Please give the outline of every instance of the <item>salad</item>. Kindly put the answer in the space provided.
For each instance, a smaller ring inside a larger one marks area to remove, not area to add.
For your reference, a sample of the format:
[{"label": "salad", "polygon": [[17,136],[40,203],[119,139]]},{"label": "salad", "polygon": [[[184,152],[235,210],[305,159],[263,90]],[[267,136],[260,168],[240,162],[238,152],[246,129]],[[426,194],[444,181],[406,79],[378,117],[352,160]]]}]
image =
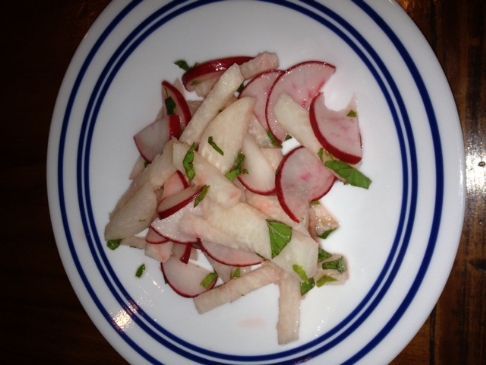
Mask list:
[{"label": "salad", "polygon": [[[337,182],[367,189],[372,181],[356,168],[363,156],[357,108],[354,99],[345,109],[337,111],[327,108],[322,88],[335,72],[335,67],[323,61],[305,61],[282,71],[276,53],[263,52],[253,57],[245,56],[222,58],[190,66],[183,60],[174,62],[185,70],[179,82],[162,81],[162,107],[156,119],[137,133],[133,138],[140,155],[130,175],[131,184],[112,211],[104,234],[109,248],[115,249],[122,244],[145,250],[145,255],[161,262],[161,271],[167,284],[180,296],[192,299],[198,312],[202,314],[236,300],[249,292],[270,284],[279,285],[278,343],[283,344],[298,340],[300,304],[307,293],[325,285],[343,283],[349,275],[346,260],[342,255],[330,253],[323,248],[324,240],[340,226],[321,200]],[[286,152],[289,139],[297,140],[299,146]],[[146,266],[142,265],[136,269],[136,277],[142,277]]]}]

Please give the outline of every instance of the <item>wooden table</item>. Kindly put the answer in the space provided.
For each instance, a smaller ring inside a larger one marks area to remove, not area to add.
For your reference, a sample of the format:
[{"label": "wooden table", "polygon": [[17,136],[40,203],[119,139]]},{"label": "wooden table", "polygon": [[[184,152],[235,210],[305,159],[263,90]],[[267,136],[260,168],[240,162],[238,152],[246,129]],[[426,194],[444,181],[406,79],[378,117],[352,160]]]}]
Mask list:
[{"label": "wooden table", "polygon": [[[3,167],[1,185],[5,234],[1,281],[2,285],[2,351],[10,360],[2,363],[95,364],[121,364],[126,363],[97,331],[82,308],[68,281],[58,255],[50,224],[47,201],[45,176],[46,148],[52,111],[60,84],[71,57],[86,31],[107,4],[108,0],[47,0],[12,2],[17,5],[4,6],[6,49],[2,55],[4,66],[3,101],[2,144]],[[435,309],[413,340],[392,364],[486,364],[486,255],[485,234],[486,171],[485,128],[486,83],[485,6],[483,0],[400,0],[401,4],[418,25],[434,49],[451,85],[460,115],[464,135],[467,173],[467,205],[464,229],[458,254],[449,281]]]}]

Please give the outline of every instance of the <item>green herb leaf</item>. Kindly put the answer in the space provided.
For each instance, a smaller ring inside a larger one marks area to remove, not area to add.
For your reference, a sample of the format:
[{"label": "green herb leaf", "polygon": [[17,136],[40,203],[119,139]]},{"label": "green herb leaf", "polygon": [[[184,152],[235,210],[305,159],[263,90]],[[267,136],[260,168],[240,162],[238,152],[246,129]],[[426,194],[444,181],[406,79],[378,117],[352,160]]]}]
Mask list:
[{"label": "green herb leaf", "polygon": [[237,156],[235,160],[234,164],[231,170],[226,173],[225,175],[230,181],[234,181],[237,177],[248,172],[247,170],[243,168],[243,163],[245,159],[245,155],[244,154],[240,152]]},{"label": "green herb leaf", "polygon": [[144,161],[144,168],[146,168],[149,164],[150,166],[150,162],[146,161]]},{"label": "green herb leaf", "polygon": [[194,207],[197,207],[203,200],[206,196],[208,192],[209,188],[209,185],[204,185],[201,190],[197,197],[195,199],[194,203]]},{"label": "green herb leaf", "polygon": [[311,278],[306,281],[301,282],[300,285],[300,292],[302,296],[306,294],[308,292],[315,286],[315,282],[313,278]]},{"label": "green herb leaf", "polygon": [[171,97],[167,97],[165,100],[165,105],[167,110],[167,114],[169,115],[173,115],[175,114],[176,104],[172,98]]},{"label": "green herb leaf", "polygon": [[111,240],[108,240],[107,243],[107,247],[111,249],[111,250],[115,250],[120,246],[121,240],[122,239],[115,239]]},{"label": "green herb leaf", "polygon": [[350,110],[347,114],[346,116],[352,118],[356,118],[358,115],[356,111],[352,110]]},{"label": "green herb leaf", "polygon": [[208,139],[208,144],[210,144],[220,155],[224,155],[224,151],[215,143],[212,136],[209,136]]},{"label": "green herb leaf", "polygon": [[341,273],[345,272],[346,270],[346,265],[343,257],[340,257],[339,259],[331,261],[323,262],[321,266],[323,270],[324,269],[327,269],[336,270]]},{"label": "green herb leaf", "polygon": [[193,143],[186,153],[186,154],[183,160],[183,166],[187,177],[188,177],[189,181],[193,180],[196,174],[193,164],[195,153],[196,145],[197,144]]},{"label": "green herb leaf", "polygon": [[318,154],[318,156],[323,163],[324,160],[324,149],[322,148],[320,148],[317,154]]},{"label": "green herb leaf", "polygon": [[329,229],[325,231],[320,235],[318,236],[322,239],[327,239],[330,234],[336,230],[336,228],[333,228]]},{"label": "green herb leaf", "polygon": [[326,284],[328,283],[337,281],[338,280],[332,277],[327,275],[323,275],[318,279],[316,283],[317,287],[321,287]]},{"label": "green herb leaf", "polygon": [[332,170],[347,183],[351,185],[368,189],[371,183],[371,180],[357,169],[341,161],[335,160],[329,160],[324,163],[326,167]]},{"label": "green herb leaf", "polygon": [[174,62],[174,64],[175,64],[183,70],[186,71],[190,70],[191,68],[185,60],[181,59]]},{"label": "green herb leaf", "polygon": [[210,289],[214,284],[216,281],[218,277],[217,273],[213,272],[211,273],[210,273],[201,281],[200,285],[206,289]]},{"label": "green herb leaf", "polygon": [[139,278],[144,274],[145,270],[146,269],[145,264],[143,264],[139,266],[136,271],[135,275],[138,279]]},{"label": "green herb leaf", "polygon": [[230,277],[231,279],[236,278],[242,277],[241,276],[241,272],[240,268],[237,268],[231,272]]},{"label": "green herb leaf", "polygon": [[285,140],[286,141],[291,139],[293,137],[290,135],[286,135]]},{"label": "green herb leaf", "polygon": [[292,267],[294,272],[297,274],[302,281],[307,281],[308,279],[308,277],[304,269],[300,265],[294,264]]},{"label": "green herb leaf", "polygon": [[280,253],[290,241],[292,237],[292,228],[284,223],[280,222],[281,221],[267,219],[267,225],[269,229],[271,249],[271,257],[273,258],[279,255]]},{"label": "green herb leaf", "polygon": [[282,146],[281,144],[276,138],[269,130],[267,133],[267,135],[270,140],[272,145],[277,148],[281,148]]},{"label": "green herb leaf", "polygon": [[321,262],[332,257],[332,254],[328,252],[321,248],[319,248],[318,251],[318,262]]},{"label": "green herb leaf", "polygon": [[310,205],[313,206],[320,206],[321,204],[319,200],[314,200],[310,202]]},{"label": "green herb leaf", "polygon": [[238,88],[237,90],[238,94],[242,94],[240,93],[244,90],[245,86],[243,81]]}]

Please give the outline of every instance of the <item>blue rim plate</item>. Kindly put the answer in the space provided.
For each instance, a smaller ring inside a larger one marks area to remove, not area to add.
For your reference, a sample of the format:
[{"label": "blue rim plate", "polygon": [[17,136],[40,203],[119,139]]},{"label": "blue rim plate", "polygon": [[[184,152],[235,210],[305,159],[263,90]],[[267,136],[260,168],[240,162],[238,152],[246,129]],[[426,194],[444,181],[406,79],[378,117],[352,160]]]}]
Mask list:
[{"label": "blue rim plate", "polygon": [[[462,136],[452,94],[440,67],[422,35],[398,5],[389,1],[187,1],[172,2],[154,1],[120,1],[109,5],[96,21],[80,45],[67,72],[56,103],[49,140],[47,179],[51,217],[61,259],[78,297],[98,329],[122,356],[132,363],[271,364],[312,363],[387,363],[405,347],[431,312],[448,277],[457,250],[464,213],[464,172]],[[128,174],[138,154],[131,140],[134,133],[153,119],[160,107],[160,82],[164,79],[173,80],[181,74],[173,62],[180,57],[192,62],[238,54],[254,54],[266,50],[278,53],[283,68],[308,59],[321,59],[337,65],[337,73],[323,89],[329,107],[341,108],[354,96],[358,102],[364,150],[362,169],[374,182],[368,191],[337,185],[323,200],[340,220],[342,228],[324,243],[328,249],[346,254],[351,268],[350,279],[343,287],[331,286],[312,291],[303,301],[299,341],[283,346],[277,346],[275,328],[278,293],[274,287],[263,288],[230,305],[204,315],[197,314],[192,303],[177,296],[164,285],[158,265],[134,249],[124,247],[112,252],[108,250],[101,236],[110,211],[128,185]],[[141,280],[134,277],[134,271],[144,261],[148,270]]]}]

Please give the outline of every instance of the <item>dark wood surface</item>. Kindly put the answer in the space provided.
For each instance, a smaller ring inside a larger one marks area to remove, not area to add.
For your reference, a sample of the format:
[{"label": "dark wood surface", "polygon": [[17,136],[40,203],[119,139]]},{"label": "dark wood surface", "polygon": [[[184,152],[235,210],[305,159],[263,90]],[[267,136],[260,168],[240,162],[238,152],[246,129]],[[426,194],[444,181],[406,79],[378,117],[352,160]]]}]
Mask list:
[{"label": "dark wood surface", "polygon": [[[46,149],[51,116],[59,86],[71,57],[86,31],[107,4],[108,0],[47,0],[15,2],[11,6],[3,5],[3,38],[7,47],[3,54],[4,74],[2,113],[2,167],[1,190],[3,197],[4,250],[0,278],[2,286],[2,351],[8,361],[3,363],[95,364],[122,364],[126,363],[99,333],[86,315],[68,281],[58,255],[49,220],[45,177]],[[438,303],[428,319],[412,341],[392,364],[486,364],[486,257],[485,230],[486,172],[485,127],[486,83],[485,6],[483,0],[400,0],[401,4],[422,31],[434,50],[448,78],[458,107],[464,135],[466,158],[467,202],[465,224],[457,257],[450,278]]]}]

